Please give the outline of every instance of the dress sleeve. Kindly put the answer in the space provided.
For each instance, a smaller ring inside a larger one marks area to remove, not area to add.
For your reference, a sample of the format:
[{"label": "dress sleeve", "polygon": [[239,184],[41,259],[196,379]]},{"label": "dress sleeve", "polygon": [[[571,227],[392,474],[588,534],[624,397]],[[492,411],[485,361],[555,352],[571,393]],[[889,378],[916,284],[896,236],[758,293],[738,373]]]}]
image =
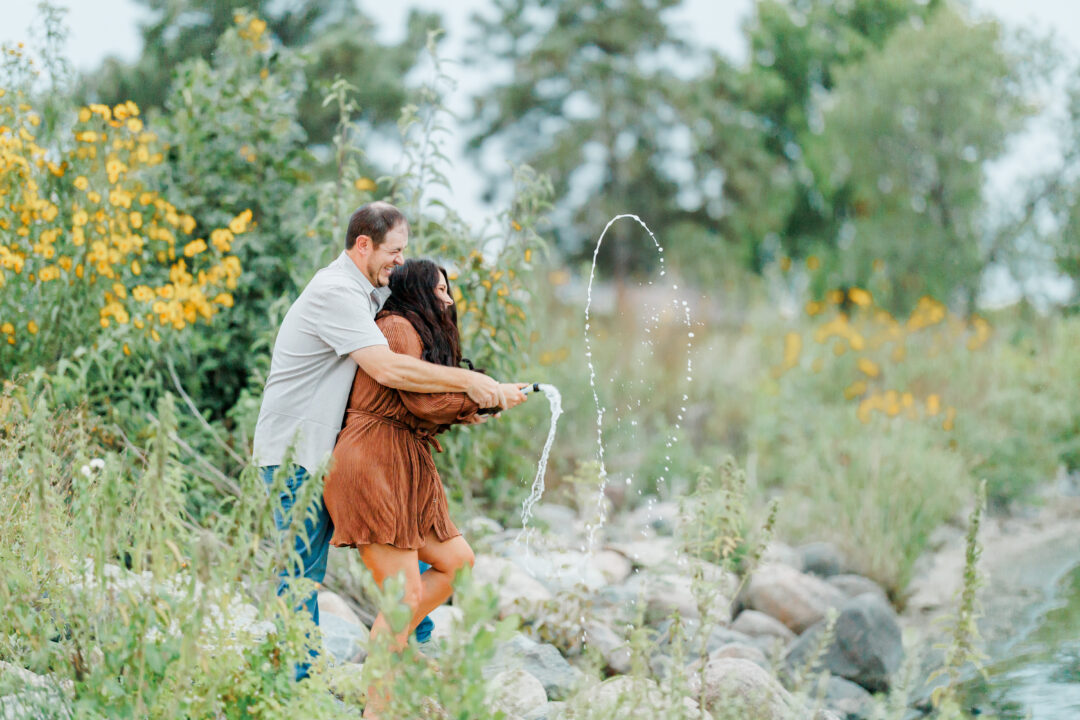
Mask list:
[{"label": "dress sleeve", "polygon": [[[463,421],[476,413],[480,407],[463,392],[435,393],[417,393],[398,390],[398,393],[409,412],[421,419],[439,425],[446,425]],[[387,315],[376,322],[387,339],[390,350],[420,358],[424,347],[418,334],[409,321],[398,315]]]}]

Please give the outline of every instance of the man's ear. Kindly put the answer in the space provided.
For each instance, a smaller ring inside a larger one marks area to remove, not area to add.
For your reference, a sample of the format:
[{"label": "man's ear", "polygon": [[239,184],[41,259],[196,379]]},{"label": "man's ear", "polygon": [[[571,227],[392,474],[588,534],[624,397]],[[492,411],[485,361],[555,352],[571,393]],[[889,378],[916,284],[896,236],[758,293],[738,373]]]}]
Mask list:
[{"label": "man's ear", "polygon": [[372,239],[368,235],[361,234],[356,237],[354,245],[355,249],[359,250],[363,254],[368,254],[371,250],[373,246]]}]

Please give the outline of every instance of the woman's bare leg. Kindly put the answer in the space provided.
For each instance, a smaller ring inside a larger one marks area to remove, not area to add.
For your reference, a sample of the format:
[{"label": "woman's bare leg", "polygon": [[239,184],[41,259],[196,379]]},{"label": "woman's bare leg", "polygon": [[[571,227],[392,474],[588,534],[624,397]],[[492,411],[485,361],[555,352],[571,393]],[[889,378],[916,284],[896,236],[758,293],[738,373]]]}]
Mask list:
[{"label": "woman's bare leg", "polygon": [[472,550],[462,536],[457,536],[441,543],[434,534],[430,533],[427,537],[425,546],[418,551],[419,559],[432,566],[422,574],[422,593],[415,621],[417,625],[422,618],[445,602],[453,592],[452,583],[457,572],[467,564],[471,567],[475,558]]},{"label": "woman's bare leg", "polygon": [[[405,578],[404,601],[413,611],[414,618],[422,598],[422,586],[417,559],[417,551],[400,549],[389,545],[372,544],[361,547],[361,559],[372,573],[378,586],[382,588],[386,579],[402,574]],[[372,636],[391,632],[390,626],[381,612],[376,618],[371,628]],[[405,647],[409,635],[416,623],[410,621],[410,626],[395,635],[393,646],[398,652]]]},{"label": "woman's bare leg", "polygon": [[[408,636],[415,624],[415,617],[422,595],[422,587],[417,559],[417,552],[413,550],[404,550],[388,545],[373,544],[360,547],[362,561],[372,573],[377,585],[382,588],[386,579],[400,575],[405,577],[404,602],[412,609],[414,621],[405,629],[394,636],[391,646],[394,651],[401,651],[406,645]],[[368,720],[379,720],[379,713],[389,704],[390,694],[373,685],[368,688],[364,717]],[[375,619],[371,628],[371,639],[394,632],[381,611]]]}]

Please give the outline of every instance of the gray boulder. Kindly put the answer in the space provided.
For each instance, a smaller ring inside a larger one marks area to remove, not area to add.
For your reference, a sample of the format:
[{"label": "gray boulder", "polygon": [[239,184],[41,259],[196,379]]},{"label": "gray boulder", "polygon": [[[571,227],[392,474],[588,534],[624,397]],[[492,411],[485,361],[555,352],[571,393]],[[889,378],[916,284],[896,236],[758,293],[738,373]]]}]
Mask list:
[{"label": "gray boulder", "polygon": [[537,580],[553,593],[568,591],[583,585],[588,591],[594,591],[608,584],[605,576],[595,565],[592,558],[586,553],[570,551],[548,551],[543,553],[521,553],[512,555],[508,558],[531,577]]},{"label": "gray boulder", "polygon": [[601,550],[593,555],[591,561],[594,568],[598,570],[609,585],[616,585],[625,581],[630,575],[632,571],[632,564],[630,560],[620,553],[610,550]]},{"label": "gray boulder", "polygon": [[473,571],[473,577],[476,582],[493,585],[498,595],[498,610],[501,618],[528,610],[536,604],[553,598],[551,592],[541,583],[529,575],[510,560],[489,555],[477,555]]},{"label": "gray boulder", "polygon": [[544,688],[538,679],[522,669],[508,669],[495,674],[487,683],[487,697],[490,704],[508,714],[521,716],[547,703],[547,699]]},{"label": "gray boulder", "polygon": [[799,716],[794,699],[769,673],[756,664],[748,660],[728,658],[709,659],[702,676],[698,673],[690,673],[688,680],[689,689],[693,697],[702,697],[707,711],[721,713],[723,717],[739,717],[774,720],[796,720]]},{"label": "gray boulder", "polygon": [[[618,718],[622,720],[653,720],[672,716],[670,703],[655,681],[649,678],[621,675],[609,679],[579,694],[567,708],[564,718]],[[690,698],[683,698],[684,717],[708,720],[709,716],[700,710],[696,702]]]},{"label": "gray boulder", "polygon": [[550,701],[542,705],[537,707],[524,715],[522,720],[559,720],[561,716],[566,703],[559,701]]},{"label": "gray boulder", "polygon": [[619,674],[625,674],[629,672],[631,667],[631,652],[627,642],[608,626],[599,622],[591,621],[586,623],[585,628],[586,644],[596,650],[604,659],[607,670]]},{"label": "gray boulder", "polygon": [[752,637],[770,637],[779,639],[786,644],[795,639],[796,635],[792,630],[778,620],[771,616],[755,610],[744,610],[735,619],[730,626],[731,630],[737,631]]},{"label": "gray boulder", "polygon": [[859,685],[840,677],[831,676],[828,681],[824,699],[826,705],[844,720],[864,720],[870,717],[874,707],[872,695]]},{"label": "gray boulder", "polygon": [[823,577],[828,577],[846,572],[848,568],[847,561],[833,543],[823,542],[814,542],[802,546],[797,549],[800,556],[803,572],[809,573]]},{"label": "gray boulder", "polygon": [[[834,638],[826,650],[821,661],[822,667],[834,675],[850,680],[872,692],[888,691],[891,676],[899,669],[903,659],[903,649],[901,631],[896,614],[890,606],[874,593],[867,593],[847,601],[841,606],[834,633]],[[819,639],[826,626],[823,621],[808,629],[790,646],[785,661],[788,668],[802,667],[819,644]]]},{"label": "gray boulder", "polygon": [[326,651],[338,662],[349,662],[356,663],[361,662],[366,658],[368,641],[370,633],[365,626],[353,623],[334,614],[329,613],[325,614],[320,614],[319,628],[323,637],[323,645]]},{"label": "gray boulder", "polygon": [[554,645],[534,641],[521,633],[517,633],[508,641],[499,647],[492,662],[485,670],[485,675],[489,676],[506,669],[522,669],[540,681],[549,700],[564,700],[581,679],[583,673],[571,666]]},{"label": "gray boulder", "polygon": [[825,581],[843,592],[849,599],[868,592],[876,594],[887,602],[887,595],[884,590],[872,580],[861,575],[845,573],[829,577]]},{"label": "gray boulder", "polygon": [[742,597],[745,607],[770,615],[798,634],[824,618],[828,610],[842,605],[846,598],[841,591],[833,587],[820,578],[802,573],[786,565],[772,564],[761,567],[752,575]]},{"label": "gray boulder", "polygon": [[636,540],[625,542],[608,544],[607,548],[626,556],[636,567],[651,568],[669,568],[675,560],[677,547],[675,540],[669,537],[658,537],[645,540]]}]

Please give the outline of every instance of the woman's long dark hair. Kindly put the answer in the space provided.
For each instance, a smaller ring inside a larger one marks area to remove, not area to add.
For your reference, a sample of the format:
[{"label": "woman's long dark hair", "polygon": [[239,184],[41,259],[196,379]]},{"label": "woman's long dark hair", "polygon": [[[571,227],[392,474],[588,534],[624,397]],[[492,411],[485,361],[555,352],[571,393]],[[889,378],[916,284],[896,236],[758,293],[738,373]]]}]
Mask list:
[{"label": "woman's long dark hair", "polygon": [[392,272],[389,282],[391,294],[378,315],[397,314],[408,320],[416,330],[423,344],[422,359],[437,364],[457,367],[461,362],[460,339],[455,305],[444,309],[434,293],[441,275],[447,284],[447,291],[452,294],[446,270],[428,259],[410,259]]}]

